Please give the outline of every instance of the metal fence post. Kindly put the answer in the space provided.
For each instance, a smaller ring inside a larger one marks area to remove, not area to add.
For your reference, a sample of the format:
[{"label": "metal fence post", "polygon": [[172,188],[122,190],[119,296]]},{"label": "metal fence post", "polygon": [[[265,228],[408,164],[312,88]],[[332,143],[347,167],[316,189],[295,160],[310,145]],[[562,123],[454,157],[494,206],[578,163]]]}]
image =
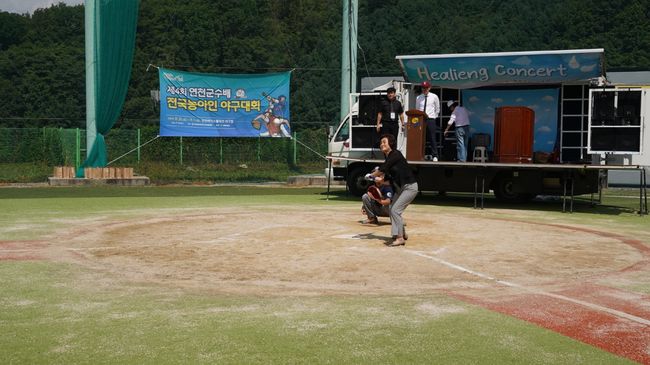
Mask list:
[{"label": "metal fence post", "polygon": [[180,140],[180,165],[183,165],[183,138],[181,135]]},{"label": "metal fence post", "polygon": [[223,138],[219,138],[220,146],[220,164],[223,164]]},{"label": "metal fence post", "polygon": [[80,130],[79,128],[76,128],[75,135],[75,139],[76,143],[75,148],[75,170],[77,170],[80,166],[81,161],[80,160],[80,147],[81,143]]},{"label": "metal fence post", "polygon": [[296,141],[297,137],[297,133],[295,130],[293,133],[293,165],[297,165],[297,143]]},{"label": "metal fence post", "polygon": [[141,143],[141,130],[139,127],[137,130],[137,162],[139,165],[141,158],[141,149],[140,151]]}]

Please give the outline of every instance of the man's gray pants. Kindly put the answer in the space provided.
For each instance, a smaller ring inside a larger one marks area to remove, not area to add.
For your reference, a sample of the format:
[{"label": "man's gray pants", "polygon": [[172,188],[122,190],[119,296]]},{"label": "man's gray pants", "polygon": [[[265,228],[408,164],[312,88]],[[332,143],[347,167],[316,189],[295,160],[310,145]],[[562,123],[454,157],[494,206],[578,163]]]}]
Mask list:
[{"label": "man's gray pants", "polygon": [[404,236],[404,226],[402,214],[408,205],[414,200],[418,193],[418,183],[413,183],[411,184],[405,184],[395,197],[390,207],[391,227],[391,232],[392,236]]}]

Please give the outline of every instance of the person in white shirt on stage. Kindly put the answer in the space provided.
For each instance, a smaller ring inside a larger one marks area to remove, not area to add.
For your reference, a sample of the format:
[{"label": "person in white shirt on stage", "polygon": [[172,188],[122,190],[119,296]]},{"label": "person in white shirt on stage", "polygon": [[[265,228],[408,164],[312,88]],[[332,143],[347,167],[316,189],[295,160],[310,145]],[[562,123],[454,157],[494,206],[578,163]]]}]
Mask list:
[{"label": "person in white shirt on stage", "polygon": [[416,99],[416,109],[422,111],[427,115],[426,120],[426,126],[427,134],[430,140],[430,145],[432,150],[431,155],[433,161],[438,161],[438,151],[436,138],[437,124],[437,119],[440,113],[440,102],[438,96],[430,91],[431,86],[429,82],[425,81],[421,83],[422,93]]},{"label": "person in white shirt on stage", "polygon": [[449,121],[444,133],[445,137],[447,135],[451,126],[455,124],[455,132],[457,144],[457,162],[466,162],[467,158],[467,151],[469,136],[469,124],[470,126],[469,114],[466,108],[460,106],[458,102],[451,100],[446,104],[452,113]]}]

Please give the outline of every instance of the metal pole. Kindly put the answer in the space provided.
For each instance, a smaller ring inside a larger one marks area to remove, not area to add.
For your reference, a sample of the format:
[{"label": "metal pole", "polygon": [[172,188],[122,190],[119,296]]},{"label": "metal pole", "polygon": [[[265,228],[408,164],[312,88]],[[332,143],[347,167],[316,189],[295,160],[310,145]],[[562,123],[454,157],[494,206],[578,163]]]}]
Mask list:
[{"label": "metal pole", "polygon": [[223,164],[223,138],[219,138],[220,146],[220,164]]},{"label": "metal pole", "polygon": [[327,185],[327,193],[326,198],[327,202],[329,200],[330,188],[330,184],[332,169],[332,160],[330,159],[328,159],[328,166]]},{"label": "metal pole", "polygon": [[96,114],[96,81],[97,61],[96,63],[98,28],[99,28],[100,8],[98,0],[85,1],[85,65],[86,87],[86,157],[89,157],[97,135]]},{"label": "metal pole", "polygon": [[181,135],[180,140],[180,165],[183,165],[183,138]]},{"label": "metal pole", "polygon": [[139,127],[137,130],[137,147],[138,145],[137,154],[137,160],[138,164],[140,163],[141,159],[141,130]]},{"label": "metal pole", "polygon": [[80,159],[80,148],[81,142],[80,133],[80,129],[76,127],[76,139],[75,158],[75,172],[79,167],[81,162]]},{"label": "metal pole", "polygon": [[293,164],[294,166],[297,165],[297,141],[296,143],[297,136],[297,132],[294,132],[293,135]]}]

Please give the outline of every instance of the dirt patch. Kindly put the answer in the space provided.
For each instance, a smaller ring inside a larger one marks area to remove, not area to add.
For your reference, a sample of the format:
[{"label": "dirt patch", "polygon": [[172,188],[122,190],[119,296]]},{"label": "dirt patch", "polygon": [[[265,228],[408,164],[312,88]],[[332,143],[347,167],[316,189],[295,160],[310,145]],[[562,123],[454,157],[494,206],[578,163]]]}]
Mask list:
[{"label": "dirt patch", "polygon": [[423,294],[432,290],[492,286],[485,279],[416,255],[422,253],[498,280],[514,281],[522,285],[561,285],[624,270],[646,260],[645,253],[614,235],[603,235],[580,228],[491,219],[473,215],[407,213],[409,239],[405,248],[392,248],[384,245],[390,240],[390,225],[369,226],[359,225],[357,209],[335,210],[324,207],[261,206],[197,211],[165,212],[161,215],[133,220],[94,222],[80,230],[63,233],[65,247],[55,247],[84,256],[87,262],[131,280],[185,287],[196,287],[223,292],[257,294],[306,295],[336,293],[405,294]]}]

